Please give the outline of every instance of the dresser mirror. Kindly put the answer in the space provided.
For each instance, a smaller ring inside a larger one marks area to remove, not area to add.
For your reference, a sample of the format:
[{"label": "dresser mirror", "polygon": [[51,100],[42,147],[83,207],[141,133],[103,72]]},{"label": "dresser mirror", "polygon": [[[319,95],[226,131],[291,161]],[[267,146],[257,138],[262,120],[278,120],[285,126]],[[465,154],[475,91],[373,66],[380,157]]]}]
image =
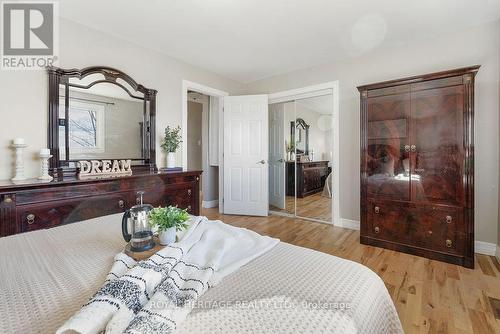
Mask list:
[{"label": "dresser mirror", "polygon": [[77,173],[79,160],[122,159],[130,160],[134,171],[147,171],[155,169],[155,105],[156,91],[137,84],[131,77],[120,71],[107,67],[91,67],[80,70],[68,70],[57,68],[49,68],[49,144],[52,154],[50,169],[53,174],[60,177],[73,176]]}]

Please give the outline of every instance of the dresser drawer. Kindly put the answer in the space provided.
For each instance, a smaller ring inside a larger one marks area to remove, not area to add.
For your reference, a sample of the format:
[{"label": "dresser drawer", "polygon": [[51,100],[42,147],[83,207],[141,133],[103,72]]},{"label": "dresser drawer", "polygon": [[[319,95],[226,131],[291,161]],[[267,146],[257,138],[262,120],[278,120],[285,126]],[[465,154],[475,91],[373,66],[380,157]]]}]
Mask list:
[{"label": "dresser drawer", "polygon": [[161,207],[172,205],[183,209],[187,209],[190,214],[197,214],[197,200],[198,182],[187,182],[178,184],[166,185],[162,187],[145,190],[144,198],[144,202],[153,205],[154,207],[163,206]]},{"label": "dresser drawer", "polygon": [[22,205],[18,206],[16,211],[18,219],[22,232],[24,232],[53,227],[59,225],[80,221],[106,215],[122,212],[131,206],[129,193],[124,192],[92,197],[81,198],[76,200],[56,201],[46,202],[34,205]]}]

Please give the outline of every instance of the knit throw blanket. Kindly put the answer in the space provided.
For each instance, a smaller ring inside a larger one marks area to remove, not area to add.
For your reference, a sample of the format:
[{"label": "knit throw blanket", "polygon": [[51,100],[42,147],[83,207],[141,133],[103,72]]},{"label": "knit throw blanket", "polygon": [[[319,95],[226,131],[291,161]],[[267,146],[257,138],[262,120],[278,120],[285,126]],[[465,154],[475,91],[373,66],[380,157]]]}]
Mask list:
[{"label": "knit throw blanket", "polygon": [[233,227],[218,221],[211,221],[204,217],[193,217],[188,229],[178,242],[164,248],[146,260],[137,262],[123,253],[117,254],[110,272],[104,284],[88,302],[57,331],[57,333],[171,333],[187,316],[195,305],[196,300],[210,288],[218,284],[224,277],[273,248],[280,240],[262,236],[249,230]]}]

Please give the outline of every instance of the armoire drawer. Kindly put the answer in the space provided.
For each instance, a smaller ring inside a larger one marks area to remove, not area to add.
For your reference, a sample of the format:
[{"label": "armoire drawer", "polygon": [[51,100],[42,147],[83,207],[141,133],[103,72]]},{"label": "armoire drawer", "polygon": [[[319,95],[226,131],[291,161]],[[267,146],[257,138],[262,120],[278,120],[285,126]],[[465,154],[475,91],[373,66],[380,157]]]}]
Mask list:
[{"label": "armoire drawer", "polygon": [[412,244],[412,230],[413,226],[412,221],[413,217],[413,213],[408,204],[396,204],[385,202],[369,202],[368,207],[368,232],[372,237],[389,241],[396,241],[401,243]]},{"label": "armoire drawer", "polygon": [[24,232],[48,228],[60,225],[84,220],[101,216],[122,212],[131,206],[130,200],[130,193],[124,192],[98,196],[82,198],[74,200],[58,201],[51,201],[33,205],[21,205],[17,207],[18,222],[20,223],[20,231]]},{"label": "armoire drawer", "polygon": [[464,251],[466,234],[464,228],[462,210],[458,208],[420,205],[414,205],[406,203],[376,202],[369,202],[368,209],[368,232],[370,236],[374,238],[427,249],[454,254],[459,254]]},{"label": "armoire drawer", "polygon": [[449,207],[425,206],[421,206],[416,208],[418,215],[418,221],[414,233],[414,239],[422,246],[434,250],[443,252],[460,254],[464,251],[466,234],[463,222],[463,213],[462,209]]}]

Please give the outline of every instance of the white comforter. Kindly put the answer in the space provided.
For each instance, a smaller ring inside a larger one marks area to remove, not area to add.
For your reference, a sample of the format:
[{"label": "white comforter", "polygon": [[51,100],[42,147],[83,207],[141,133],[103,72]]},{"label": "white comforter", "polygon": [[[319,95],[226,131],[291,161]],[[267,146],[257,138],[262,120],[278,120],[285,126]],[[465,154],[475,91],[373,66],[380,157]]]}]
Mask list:
[{"label": "white comforter", "polygon": [[279,240],[261,235],[249,230],[234,227],[218,221],[211,221],[204,217],[192,217],[188,231],[182,236],[180,241],[164,248],[145,261],[136,262],[131,258],[122,253],[117,254],[112,269],[103,286],[83,308],[66,322],[57,332],[58,334],[75,332],[89,334],[104,332],[111,334],[126,333],[171,333],[182,323],[195,305],[196,300],[210,288],[216,285],[226,276],[260,255],[268,251],[277,244]]}]

